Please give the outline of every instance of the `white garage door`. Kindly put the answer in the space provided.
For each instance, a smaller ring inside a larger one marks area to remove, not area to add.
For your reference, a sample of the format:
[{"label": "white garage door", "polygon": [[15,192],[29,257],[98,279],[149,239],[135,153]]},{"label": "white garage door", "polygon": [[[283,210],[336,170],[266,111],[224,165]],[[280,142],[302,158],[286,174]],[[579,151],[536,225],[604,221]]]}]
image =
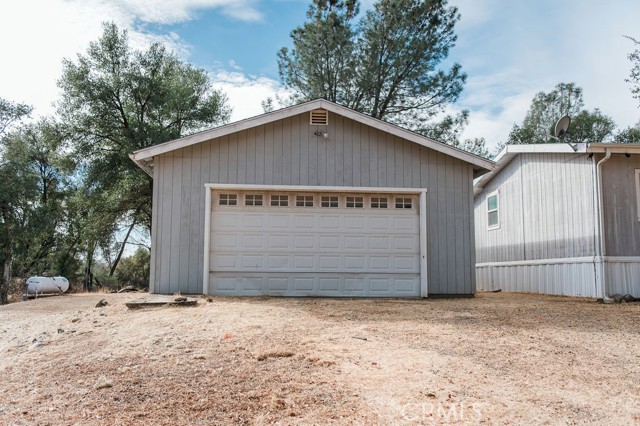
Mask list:
[{"label": "white garage door", "polygon": [[340,296],[420,297],[420,241],[418,195],[309,193],[232,191],[213,191],[212,201],[209,269],[209,289],[212,294],[227,295]]}]

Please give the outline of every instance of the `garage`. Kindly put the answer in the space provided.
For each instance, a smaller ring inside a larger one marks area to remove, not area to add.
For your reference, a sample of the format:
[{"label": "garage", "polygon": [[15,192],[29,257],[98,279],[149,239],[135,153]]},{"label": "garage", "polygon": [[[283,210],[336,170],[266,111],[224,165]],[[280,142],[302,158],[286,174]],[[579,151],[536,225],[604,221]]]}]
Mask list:
[{"label": "garage", "polygon": [[426,281],[422,286],[421,271],[426,279],[426,271],[421,270],[420,190],[402,190],[392,194],[387,187],[384,192],[345,192],[345,188],[316,192],[293,191],[273,186],[269,191],[212,186],[210,199],[209,294],[230,296],[260,296],[403,297],[422,297],[426,291]]},{"label": "garage", "polygon": [[321,98],[273,111],[132,152],[131,159],[153,178],[153,200],[151,232],[150,292],[164,294],[200,294],[222,296],[425,297],[437,295],[473,296],[475,289],[475,248],[473,218],[473,180],[492,169],[493,162]]}]

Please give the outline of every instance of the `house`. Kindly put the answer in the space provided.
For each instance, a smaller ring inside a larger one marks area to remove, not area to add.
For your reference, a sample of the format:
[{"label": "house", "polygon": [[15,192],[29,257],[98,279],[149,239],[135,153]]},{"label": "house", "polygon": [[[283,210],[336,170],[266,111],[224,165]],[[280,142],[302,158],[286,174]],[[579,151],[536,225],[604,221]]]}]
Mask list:
[{"label": "house", "polygon": [[574,148],[567,144],[523,145],[507,145],[496,158],[496,167],[475,182],[475,221],[477,256],[477,289],[539,293],[600,298],[628,294],[640,298],[640,144],[579,144]]},{"label": "house", "polygon": [[468,295],[475,294],[475,256],[473,218],[473,179],[493,168],[493,162],[324,100],[315,100],[133,152],[130,158],[153,177],[152,239],[150,292],[220,295],[341,296],[424,297],[435,294]]}]

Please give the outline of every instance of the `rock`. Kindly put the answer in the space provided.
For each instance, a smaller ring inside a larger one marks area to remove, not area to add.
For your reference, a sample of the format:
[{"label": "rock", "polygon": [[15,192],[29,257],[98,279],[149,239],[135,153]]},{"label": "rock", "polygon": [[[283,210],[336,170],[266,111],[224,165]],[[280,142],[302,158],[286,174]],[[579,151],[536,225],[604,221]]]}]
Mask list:
[{"label": "rock", "polygon": [[109,304],[105,299],[101,299],[96,305],[96,308],[100,308],[109,305]]},{"label": "rock", "polygon": [[603,299],[602,303],[607,304],[615,304],[616,302],[615,300],[611,298],[606,298],[608,299]]},{"label": "rock", "polygon": [[77,323],[76,322],[80,321],[80,318],[74,318],[70,321],[73,323]]},{"label": "rock", "polygon": [[109,388],[113,386],[112,382],[105,377],[106,376],[101,376],[97,381],[94,386],[96,390],[105,388]]},{"label": "rock", "polygon": [[636,298],[629,294],[624,294],[626,295],[622,296],[622,300],[625,302],[633,302],[637,299]]},{"label": "rock", "polygon": [[64,333],[64,329],[62,328],[58,328],[57,331],[58,334]]},{"label": "rock", "polygon": [[179,296],[174,299],[175,302],[186,302],[187,300],[187,298],[183,296]]},{"label": "rock", "polygon": [[43,345],[44,347],[44,343],[40,341],[36,341],[36,342],[32,344],[29,348],[30,350],[34,350],[42,347]]},{"label": "rock", "polygon": [[611,296],[611,299],[616,303],[621,303],[623,299],[623,296],[619,294],[615,294]]}]

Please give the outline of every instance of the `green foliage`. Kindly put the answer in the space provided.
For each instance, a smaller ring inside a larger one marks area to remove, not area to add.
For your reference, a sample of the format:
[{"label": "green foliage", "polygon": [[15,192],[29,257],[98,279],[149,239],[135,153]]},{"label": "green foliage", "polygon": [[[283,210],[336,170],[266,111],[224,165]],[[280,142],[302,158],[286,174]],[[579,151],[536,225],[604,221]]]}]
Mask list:
[{"label": "green foliage", "polygon": [[615,140],[616,143],[640,143],[640,128],[636,127],[629,127],[622,130],[616,135]]},{"label": "green foliage", "polygon": [[133,255],[129,257],[123,258],[116,272],[116,278],[121,286],[131,285],[138,288],[145,288],[149,286],[150,263],[150,253],[148,249],[139,247]]},{"label": "green foliage", "polygon": [[[79,164],[79,176],[82,180],[81,205],[84,224],[81,231],[89,263],[98,246],[105,252],[121,253],[121,247],[127,242],[115,243],[114,235],[119,224],[126,223],[149,230],[151,225],[152,180],[129,159],[128,155],[137,150],[226,122],[231,114],[224,94],[213,89],[206,72],[180,60],[160,44],[154,44],[145,50],[133,50],[129,45],[126,31],[120,31],[114,23],[105,23],[103,34],[99,40],[90,44],[86,54],[80,54],[75,61],[63,60],[63,73],[58,85],[62,90],[62,99],[58,105],[58,111],[70,134],[72,151]],[[114,261],[114,270],[119,258],[118,254]]]},{"label": "green foliage", "polygon": [[369,115],[416,130],[424,121],[443,111],[444,106],[458,98],[466,78],[459,65],[454,63],[448,71],[439,69],[456,40],[453,28],[459,17],[456,7],[448,7],[445,0],[378,0],[358,23],[353,22],[358,10],[358,1],[314,0],[307,14],[308,22],[292,31],[293,49],[282,48],[278,54],[278,63],[282,83],[295,92],[290,102],[299,102],[317,98],[325,98]]},{"label": "green foliage", "polygon": [[16,123],[25,118],[31,113],[32,107],[25,104],[19,104],[0,98],[0,137],[1,137],[10,130],[11,125]]},{"label": "green foliage", "polygon": [[603,114],[597,109],[592,112],[583,109],[584,105],[582,90],[573,83],[559,83],[550,93],[540,92],[533,98],[532,103],[521,125],[514,125],[507,142],[509,144],[527,144],[558,143],[557,139],[553,138],[555,124],[563,115],[569,115],[573,120],[563,140],[570,143],[594,142],[602,142],[612,138],[615,124],[611,118]]},{"label": "green foliage", "polygon": [[632,85],[631,91],[634,97],[640,101],[640,42],[634,38],[628,36],[624,36],[634,43],[635,47],[634,51],[627,56],[633,65],[630,72],[630,76],[628,79],[624,80]]},{"label": "green foliage", "polygon": [[129,46],[126,31],[120,32],[114,23],[106,23],[101,39],[91,44],[85,55],[78,55],[77,61],[65,60],[63,64],[63,74],[59,82],[62,92],[62,100],[59,104],[59,113],[73,135],[73,149],[79,161],[85,164],[86,187],[95,192],[116,192],[110,198],[118,203],[110,210],[117,210],[118,219],[134,220],[149,229],[151,217],[151,180],[127,158],[133,151],[173,139],[227,121],[230,112],[224,95],[212,89],[206,72],[181,61],[159,44],[154,44],[145,51],[134,51]]}]

